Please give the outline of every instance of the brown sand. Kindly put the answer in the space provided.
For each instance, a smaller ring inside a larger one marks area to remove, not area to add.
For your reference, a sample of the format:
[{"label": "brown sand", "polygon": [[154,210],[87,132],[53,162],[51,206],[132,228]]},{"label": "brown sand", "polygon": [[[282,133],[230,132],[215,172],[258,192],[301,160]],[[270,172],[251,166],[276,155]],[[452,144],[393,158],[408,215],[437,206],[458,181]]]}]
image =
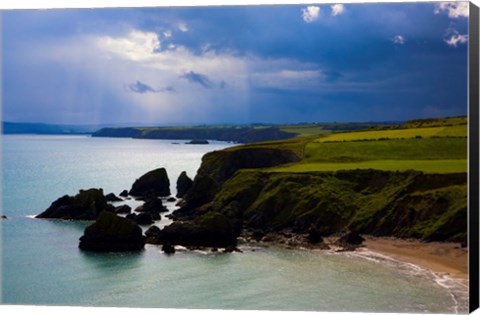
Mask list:
[{"label": "brown sand", "polygon": [[448,274],[451,278],[459,280],[466,285],[468,284],[468,248],[460,248],[460,244],[456,243],[433,242],[427,243],[421,242],[417,240],[408,240],[392,238],[384,238],[365,236],[366,241],[364,243],[368,250],[393,258],[400,261],[411,263],[439,274]]}]

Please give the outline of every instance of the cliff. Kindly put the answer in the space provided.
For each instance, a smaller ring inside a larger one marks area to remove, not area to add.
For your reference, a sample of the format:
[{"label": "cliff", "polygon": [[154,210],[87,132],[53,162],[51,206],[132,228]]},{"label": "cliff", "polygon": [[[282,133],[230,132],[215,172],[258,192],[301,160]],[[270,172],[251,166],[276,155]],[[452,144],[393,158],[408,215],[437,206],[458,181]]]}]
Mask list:
[{"label": "cliff", "polygon": [[194,220],[210,213],[221,213],[233,223],[237,235],[246,230],[267,232],[292,231],[298,233],[307,233],[313,227],[324,236],[353,230],[370,235],[421,239],[427,241],[454,241],[465,242],[467,235],[467,173],[427,174],[416,170],[400,171],[386,171],[369,169],[343,170],[328,172],[271,172],[268,167],[299,161],[299,157],[289,150],[255,147],[249,146],[215,152],[205,155],[192,187],[186,196],[184,206],[173,214],[176,220]]}]

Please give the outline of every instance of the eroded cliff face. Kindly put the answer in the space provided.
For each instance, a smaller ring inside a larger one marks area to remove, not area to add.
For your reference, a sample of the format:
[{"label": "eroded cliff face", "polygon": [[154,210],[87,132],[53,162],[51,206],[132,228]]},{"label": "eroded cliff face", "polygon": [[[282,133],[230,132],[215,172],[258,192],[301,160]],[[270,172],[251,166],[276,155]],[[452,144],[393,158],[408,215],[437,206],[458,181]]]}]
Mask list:
[{"label": "eroded cliff face", "polygon": [[211,201],[220,190],[224,182],[233,176],[238,170],[245,169],[253,169],[273,167],[282,164],[296,162],[301,159],[291,151],[280,149],[258,148],[244,148],[246,149],[217,151],[206,154],[203,158],[201,166],[197,173],[192,186],[185,198],[185,209],[190,209],[197,208]]},{"label": "eroded cliff face", "polygon": [[248,148],[230,151],[226,150],[209,153],[203,158],[202,165],[186,198],[184,207],[174,214],[177,219],[186,220],[197,218],[212,212],[222,213],[231,221],[238,235],[243,230],[260,230],[267,232],[287,230],[299,233],[307,233],[310,228],[316,228],[323,236],[355,229],[361,233],[383,236],[409,237],[431,241],[465,241],[467,232],[467,174],[426,174],[416,171],[397,172],[374,170],[349,170],[333,172],[321,172],[299,173],[285,172],[273,173],[264,168],[299,161],[298,157],[290,151],[272,149]]}]

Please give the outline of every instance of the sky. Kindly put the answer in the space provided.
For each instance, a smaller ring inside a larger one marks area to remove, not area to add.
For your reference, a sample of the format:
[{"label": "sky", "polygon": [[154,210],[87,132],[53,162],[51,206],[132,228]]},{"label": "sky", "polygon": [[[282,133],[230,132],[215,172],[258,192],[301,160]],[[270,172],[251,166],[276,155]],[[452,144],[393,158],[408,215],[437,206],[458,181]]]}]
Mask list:
[{"label": "sky", "polygon": [[66,124],[138,124],[161,125],[194,124],[293,123],[309,122],[390,121],[463,115],[467,113],[468,35],[468,2],[455,2],[407,3],[364,3],[293,5],[83,9],[28,10],[6,10],[2,12],[2,116],[3,121]]}]

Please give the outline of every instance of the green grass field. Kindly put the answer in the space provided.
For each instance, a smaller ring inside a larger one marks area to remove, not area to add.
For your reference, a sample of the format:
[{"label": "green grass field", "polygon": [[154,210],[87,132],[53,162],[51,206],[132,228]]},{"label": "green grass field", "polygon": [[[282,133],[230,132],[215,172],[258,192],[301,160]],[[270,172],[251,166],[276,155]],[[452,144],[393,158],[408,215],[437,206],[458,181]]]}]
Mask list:
[{"label": "green grass field", "polygon": [[390,171],[395,171],[418,170],[427,173],[461,173],[467,171],[467,159],[453,159],[451,160],[373,160],[357,162],[331,163],[327,162],[319,163],[314,163],[304,162],[292,164],[270,169],[271,172],[305,172],[328,171],[363,169],[374,169]]},{"label": "green grass field", "polygon": [[[454,173],[467,171],[467,125],[461,124],[458,125],[403,129],[402,128],[336,133],[314,137],[300,138],[279,142],[270,142],[268,146],[292,149],[302,158],[300,162],[269,169],[272,172],[302,172],[331,171],[357,169],[374,169],[394,171],[417,170],[427,173]],[[462,121],[459,117],[455,120]],[[435,120],[436,123],[443,120]]]},{"label": "green grass field", "polygon": [[422,128],[398,129],[363,131],[339,133],[330,134],[319,138],[315,141],[318,142],[352,141],[367,140],[375,140],[388,138],[389,139],[409,139],[419,137],[425,138],[436,137],[465,137],[467,134],[467,125],[458,125],[454,126],[446,126]]}]

